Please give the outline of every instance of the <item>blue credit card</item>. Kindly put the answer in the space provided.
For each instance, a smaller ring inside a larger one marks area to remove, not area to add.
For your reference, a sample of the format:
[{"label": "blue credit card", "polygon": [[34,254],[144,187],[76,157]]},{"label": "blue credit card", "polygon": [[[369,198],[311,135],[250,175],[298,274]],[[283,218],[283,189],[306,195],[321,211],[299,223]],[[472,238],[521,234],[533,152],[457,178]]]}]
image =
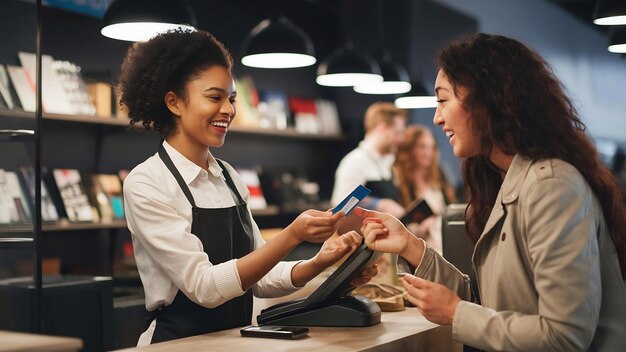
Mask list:
[{"label": "blue credit card", "polygon": [[345,199],[332,209],[332,213],[334,214],[340,211],[343,211],[345,215],[348,215],[357,204],[367,196],[370,194],[371,190],[367,188],[362,185],[358,185]]}]

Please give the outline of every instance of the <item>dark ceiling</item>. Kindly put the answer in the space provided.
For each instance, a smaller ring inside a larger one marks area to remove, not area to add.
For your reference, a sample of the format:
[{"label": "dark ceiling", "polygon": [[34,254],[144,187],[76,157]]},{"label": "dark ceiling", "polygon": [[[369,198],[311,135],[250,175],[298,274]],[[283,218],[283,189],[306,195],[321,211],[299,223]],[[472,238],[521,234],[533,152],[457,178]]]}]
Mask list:
[{"label": "dark ceiling", "polygon": [[598,26],[593,23],[593,16],[596,4],[598,0],[547,0],[557,5],[573,15],[585,23],[601,31],[606,32],[610,30],[610,26]]}]

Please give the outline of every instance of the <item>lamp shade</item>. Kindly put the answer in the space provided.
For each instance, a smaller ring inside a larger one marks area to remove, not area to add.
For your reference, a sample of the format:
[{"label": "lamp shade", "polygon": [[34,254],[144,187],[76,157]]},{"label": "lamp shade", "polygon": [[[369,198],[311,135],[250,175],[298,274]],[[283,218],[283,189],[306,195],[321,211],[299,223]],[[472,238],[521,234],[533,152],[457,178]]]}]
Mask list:
[{"label": "lamp shade", "polygon": [[400,65],[388,59],[380,60],[380,67],[383,80],[382,82],[367,83],[356,85],[352,88],[358,93],[365,94],[402,94],[410,91],[411,87],[409,80],[409,76],[406,70]]},{"label": "lamp shade", "polygon": [[178,28],[188,29],[193,30],[193,17],[188,7],[178,0],[114,0],[106,10],[103,20],[103,26],[101,32],[104,36],[114,39],[132,41],[146,41],[158,34],[164,32]]},{"label": "lamp shade", "polygon": [[405,109],[435,108],[437,107],[437,101],[436,96],[432,95],[424,88],[422,84],[418,82],[419,83],[413,83],[411,90],[407,94],[396,99],[394,103],[398,108]]},{"label": "lamp shade", "polygon": [[383,80],[380,67],[372,57],[358,52],[349,47],[338,49],[326,59],[322,61],[318,67],[316,81],[319,85],[335,87],[347,87],[365,83],[380,82]]},{"label": "lamp shade", "polygon": [[275,20],[266,19],[253,28],[247,37],[244,42],[243,56],[241,61],[243,65],[251,67],[264,68],[288,68],[303,67],[313,65],[316,61],[313,44],[310,38],[303,30],[288,19],[283,16]]},{"label": "lamp shade", "polygon": [[626,1],[622,0],[598,0],[595,9],[594,14],[594,18],[593,22],[598,25],[626,25]]},{"label": "lamp shade", "polygon": [[626,53],[626,27],[621,27],[613,30],[609,37],[609,42],[608,51],[615,53]]}]

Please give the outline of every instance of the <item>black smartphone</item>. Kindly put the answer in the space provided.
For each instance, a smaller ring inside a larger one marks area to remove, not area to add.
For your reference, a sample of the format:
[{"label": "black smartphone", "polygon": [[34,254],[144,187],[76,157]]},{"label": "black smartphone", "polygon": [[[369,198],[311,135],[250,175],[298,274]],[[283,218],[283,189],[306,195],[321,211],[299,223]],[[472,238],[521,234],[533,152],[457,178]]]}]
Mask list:
[{"label": "black smartphone", "polygon": [[304,337],[308,335],[309,329],[305,327],[278,326],[272,325],[263,325],[259,326],[254,325],[245,327],[240,330],[241,335],[245,337],[259,337],[268,338],[291,339],[298,339]]}]

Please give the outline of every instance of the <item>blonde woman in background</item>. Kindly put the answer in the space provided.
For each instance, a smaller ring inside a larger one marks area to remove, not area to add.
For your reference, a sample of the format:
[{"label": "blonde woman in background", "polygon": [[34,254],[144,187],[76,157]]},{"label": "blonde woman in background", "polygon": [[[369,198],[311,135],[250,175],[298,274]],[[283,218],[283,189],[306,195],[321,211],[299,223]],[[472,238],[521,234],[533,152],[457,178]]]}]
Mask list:
[{"label": "blonde woman in background", "polygon": [[413,233],[426,241],[441,254],[442,248],[441,217],[447,204],[457,201],[455,196],[454,189],[446,180],[440,169],[439,158],[439,151],[434,137],[428,128],[422,125],[411,125],[405,129],[403,142],[399,147],[393,167],[394,175],[400,194],[401,205],[406,206],[417,199],[425,199],[435,215],[430,217],[419,223],[409,224],[408,228]]}]

